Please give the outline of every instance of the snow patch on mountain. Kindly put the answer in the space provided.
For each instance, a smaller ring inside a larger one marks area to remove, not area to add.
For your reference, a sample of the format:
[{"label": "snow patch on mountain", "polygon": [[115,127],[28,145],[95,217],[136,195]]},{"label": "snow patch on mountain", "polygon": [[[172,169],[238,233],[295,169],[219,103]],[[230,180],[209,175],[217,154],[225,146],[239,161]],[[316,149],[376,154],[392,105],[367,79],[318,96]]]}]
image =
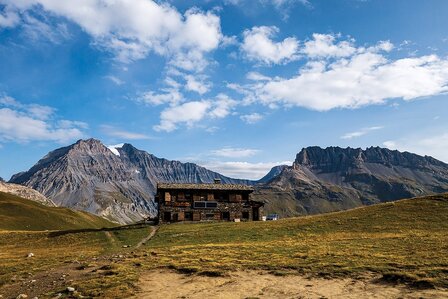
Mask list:
[{"label": "snow patch on mountain", "polygon": [[124,145],[124,143],[120,143],[122,144],[110,145],[106,147],[111,151],[111,152],[117,156],[120,156],[120,154],[118,150],[116,149],[122,148]]}]

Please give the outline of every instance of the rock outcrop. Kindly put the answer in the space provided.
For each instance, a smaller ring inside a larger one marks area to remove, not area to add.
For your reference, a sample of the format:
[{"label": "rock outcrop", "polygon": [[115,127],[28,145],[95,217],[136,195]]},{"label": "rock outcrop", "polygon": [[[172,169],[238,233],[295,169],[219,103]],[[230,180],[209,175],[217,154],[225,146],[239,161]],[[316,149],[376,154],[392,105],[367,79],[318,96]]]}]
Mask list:
[{"label": "rock outcrop", "polygon": [[364,150],[360,149],[333,147],[324,148],[316,147],[303,148],[298,154],[292,166],[284,168],[279,174],[264,185],[258,187],[255,196],[267,203],[268,210],[274,211],[285,216],[322,213],[352,208],[365,205],[437,193],[448,192],[448,165],[429,156],[421,156],[406,152],[393,151],[385,148],[371,147]]},{"label": "rock outcrop", "polygon": [[54,202],[37,191],[31,188],[30,188],[20,185],[9,183],[5,183],[4,181],[0,181],[0,192],[9,193],[20,197],[38,202],[47,206],[53,207],[56,206]]}]

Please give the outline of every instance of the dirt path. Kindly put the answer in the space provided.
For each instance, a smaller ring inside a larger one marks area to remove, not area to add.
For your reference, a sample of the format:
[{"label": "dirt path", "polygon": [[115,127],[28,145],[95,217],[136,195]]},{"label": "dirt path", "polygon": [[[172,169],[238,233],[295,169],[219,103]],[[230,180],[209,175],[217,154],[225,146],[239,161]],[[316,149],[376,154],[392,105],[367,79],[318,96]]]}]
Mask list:
[{"label": "dirt path", "polygon": [[153,226],[152,225],[150,234],[139,242],[134,248],[134,249],[138,249],[139,248],[147,242],[153,237],[154,237],[159,227],[157,226]]},{"label": "dirt path", "polygon": [[227,277],[210,277],[180,274],[169,270],[154,270],[141,276],[139,281],[141,292],[134,298],[166,298],[186,298],[190,299],[201,298],[307,298],[350,298],[448,298],[448,290],[412,290],[402,286],[398,286],[374,283],[374,276],[363,280],[356,280],[349,278],[333,279],[313,278],[309,279],[301,276],[275,276],[267,273],[256,271],[241,271],[233,273]]},{"label": "dirt path", "polygon": [[119,245],[118,241],[116,239],[112,234],[111,232],[107,231],[104,232],[112,247],[118,247]]}]

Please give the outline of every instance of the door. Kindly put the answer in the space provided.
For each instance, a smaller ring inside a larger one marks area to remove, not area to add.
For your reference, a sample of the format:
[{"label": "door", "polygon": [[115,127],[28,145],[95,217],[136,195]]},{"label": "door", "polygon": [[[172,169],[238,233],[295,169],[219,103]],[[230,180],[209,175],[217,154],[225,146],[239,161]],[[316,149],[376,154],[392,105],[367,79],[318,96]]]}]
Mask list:
[{"label": "door", "polygon": [[171,212],[164,212],[163,217],[163,221],[166,222],[171,222]]},{"label": "door", "polygon": [[259,208],[257,207],[253,207],[252,210],[253,221],[258,221],[259,219]]}]

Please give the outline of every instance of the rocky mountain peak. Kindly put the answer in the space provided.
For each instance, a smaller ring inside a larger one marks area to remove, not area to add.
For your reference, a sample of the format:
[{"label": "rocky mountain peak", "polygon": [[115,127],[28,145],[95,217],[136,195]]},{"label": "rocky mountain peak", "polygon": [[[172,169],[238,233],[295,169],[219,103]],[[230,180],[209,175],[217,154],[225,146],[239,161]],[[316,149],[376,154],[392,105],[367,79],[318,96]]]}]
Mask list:
[{"label": "rocky mountain peak", "polygon": [[105,216],[123,223],[133,222],[156,213],[156,207],[154,201],[157,182],[183,182],[194,183],[213,182],[214,178],[219,178],[225,183],[231,183],[242,184],[251,182],[243,180],[232,179],[206,169],[195,164],[163,159],[136,148],[130,144],[123,144],[107,147],[100,141],[96,139],[78,140],[72,145],[55,150],[48,154],[29,170],[13,176],[11,182],[28,186],[39,191],[59,205],[83,210],[100,215]]},{"label": "rocky mountain peak", "polygon": [[96,139],[92,138],[84,140],[79,140],[74,144],[71,147],[71,151],[82,152],[90,154],[95,153],[105,153],[109,151],[105,145],[100,141]]},{"label": "rocky mountain peak", "polygon": [[370,147],[364,150],[360,148],[351,148],[331,147],[323,148],[316,146],[304,148],[297,154],[294,164],[295,169],[303,166],[315,169],[319,169],[324,172],[344,171],[350,168],[359,168],[365,163],[374,163],[389,166],[397,166],[413,168],[425,168],[433,166],[439,166],[444,167],[448,165],[429,156],[421,156],[406,152],[400,152],[396,150],[390,150],[386,148],[376,147]]}]

